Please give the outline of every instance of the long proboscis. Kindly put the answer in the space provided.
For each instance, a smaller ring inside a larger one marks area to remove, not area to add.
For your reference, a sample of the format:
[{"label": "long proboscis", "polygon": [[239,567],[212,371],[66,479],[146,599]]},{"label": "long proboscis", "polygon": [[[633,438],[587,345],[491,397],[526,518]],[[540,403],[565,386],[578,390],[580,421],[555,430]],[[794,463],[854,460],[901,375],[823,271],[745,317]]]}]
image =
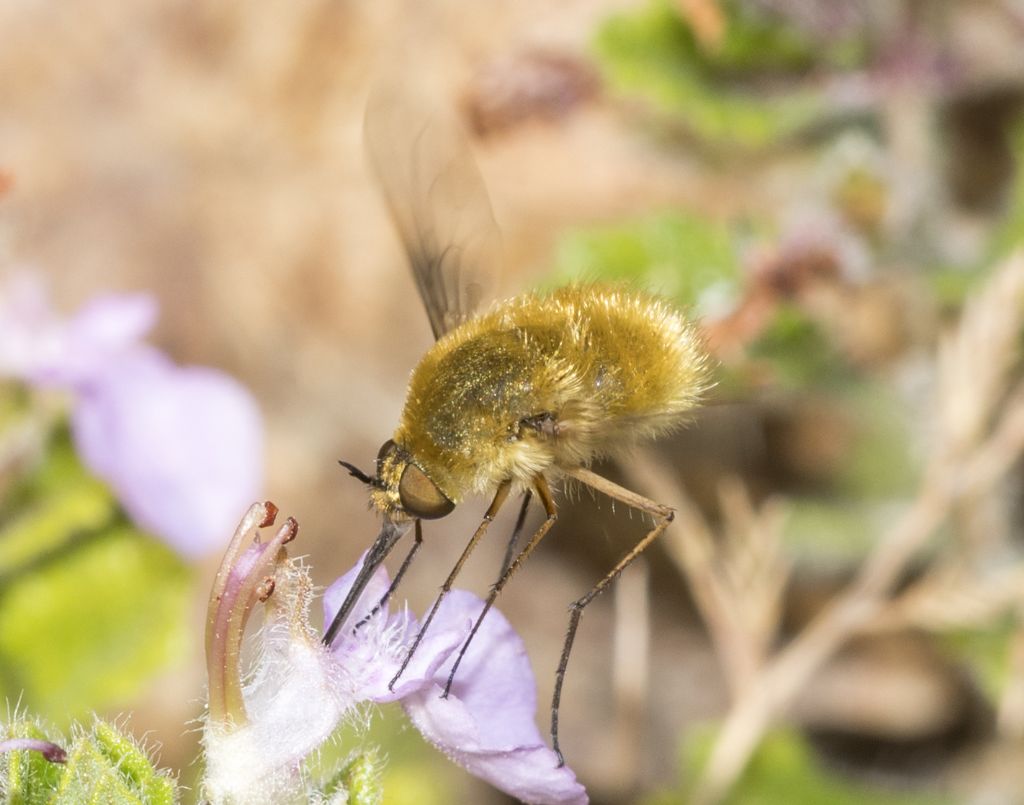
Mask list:
[{"label": "long proboscis", "polygon": [[323,638],[323,644],[330,646],[345,622],[376,570],[382,563],[397,542],[409,529],[409,523],[396,524],[391,522],[385,522],[379,535],[365,556],[362,567],[340,608],[333,619]]}]

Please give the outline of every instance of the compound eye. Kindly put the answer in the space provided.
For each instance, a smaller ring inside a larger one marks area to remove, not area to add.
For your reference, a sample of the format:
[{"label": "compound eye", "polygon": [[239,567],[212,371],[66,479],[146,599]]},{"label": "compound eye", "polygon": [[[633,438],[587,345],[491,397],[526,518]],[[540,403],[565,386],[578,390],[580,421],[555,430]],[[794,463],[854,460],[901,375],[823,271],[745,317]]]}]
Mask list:
[{"label": "compound eye", "polygon": [[378,473],[381,465],[387,456],[394,450],[396,446],[394,440],[387,440],[381,447],[378,453],[376,461],[378,469]]},{"label": "compound eye", "polygon": [[409,464],[403,472],[399,482],[399,496],[403,509],[413,516],[423,519],[436,519],[446,516],[454,509],[455,504],[445,496],[431,479],[414,464]]}]

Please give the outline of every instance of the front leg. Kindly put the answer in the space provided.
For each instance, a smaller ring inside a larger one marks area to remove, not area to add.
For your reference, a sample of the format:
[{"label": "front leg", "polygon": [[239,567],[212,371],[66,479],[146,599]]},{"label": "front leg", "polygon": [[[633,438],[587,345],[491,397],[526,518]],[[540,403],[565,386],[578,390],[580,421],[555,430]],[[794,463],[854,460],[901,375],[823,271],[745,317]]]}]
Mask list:
[{"label": "front leg", "polygon": [[446,579],[433,605],[417,633],[398,670],[388,684],[389,690],[393,690],[395,685],[406,669],[445,597],[450,591],[455,580],[469,556],[485,533],[508,496],[512,485],[509,481],[505,481],[499,487],[481,522],[470,539],[452,570]]},{"label": "front leg", "polygon": [[[442,698],[448,697],[458,668],[469,646],[480,627],[486,615],[493,606],[499,594],[514,574],[534,550],[557,520],[557,508],[547,482],[543,475],[538,475],[533,483],[547,516],[545,520],[535,532],[527,544],[518,555],[504,564],[500,576],[491,589],[482,609],[469,634],[463,643],[447,679]],[[521,521],[526,510],[524,505],[517,529],[521,526]]]}]

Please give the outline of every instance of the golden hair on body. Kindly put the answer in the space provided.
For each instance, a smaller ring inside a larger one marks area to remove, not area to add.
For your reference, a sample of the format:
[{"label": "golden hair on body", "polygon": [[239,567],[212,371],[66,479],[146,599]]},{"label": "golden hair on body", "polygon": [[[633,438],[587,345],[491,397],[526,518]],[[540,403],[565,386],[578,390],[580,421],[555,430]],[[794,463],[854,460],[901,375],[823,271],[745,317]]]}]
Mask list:
[{"label": "golden hair on body", "polygon": [[[587,466],[595,459],[678,426],[706,385],[706,362],[695,328],[665,301],[641,292],[614,286],[574,285],[546,294],[534,293],[507,300],[444,335],[426,354],[412,373],[405,408],[392,440],[399,450],[381,469],[381,479],[399,479],[408,462],[414,463],[453,505],[469,494],[493,493],[501,481],[512,480],[520,490],[530,488],[538,474]],[[371,490],[372,505],[386,517],[405,517],[396,482]]]},{"label": "golden hair on body", "polygon": [[[501,590],[553,526],[559,512],[548,482],[564,476],[651,515],[655,525],[587,594],[573,602],[552,701],[552,741],[559,760],[558,717],[561,689],[580,614],[672,521],[673,510],[599,476],[588,468],[595,459],[678,426],[707,386],[707,360],[695,327],[664,300],[625,287],[578,283],[549,293],[530,293],[500,302],[481,312],[480,304],[491,279],[497,233],[483,181],[457,128],[440,126],[434,109],[422,108],[410,115],[412,95],[403,90],[371,94],[364,132],[369,154],[409,260],[415,282],[437,340],[413,370],[402,415],[394,436],[381,447],[372,476],[343,461],[342,465],[369,487],[369,503],[382,517],[382,527],[323,640],[330,646],[375,572],[401,537],[414,526],[414,542],[377,609],[390,597],[423,541],[421,521],[443,518],[471,494],[491,494],[492,501],[445,582],[390,685],[401,677],[455,578],[511,493],[522,493],[521,509],[501,572],[450,671],[444,695],[448,692],[467,647]],[[516,554],[518,533],[535,494],[547,517]]]}]

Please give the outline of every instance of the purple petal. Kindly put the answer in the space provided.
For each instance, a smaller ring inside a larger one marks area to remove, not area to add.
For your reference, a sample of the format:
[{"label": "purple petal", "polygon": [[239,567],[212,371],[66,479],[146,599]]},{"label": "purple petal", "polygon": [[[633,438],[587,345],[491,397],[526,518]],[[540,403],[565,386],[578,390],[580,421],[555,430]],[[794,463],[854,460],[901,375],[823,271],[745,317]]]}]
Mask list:
[{"label": "purple petal", "polygon": [[68,321],[65,330],[66,349],[61,365],[51,368],[58,380],[74,384],[86,383],[104,372],[110,362],[117,360],[129,350],[133,350],[155,323],[158,315],[158,306],[154,298],[146,294],[99,296],[87,303]]},{"label": "purple petal", "polygon": [[[485,618],[459,668],[449,698],[440,699],[454,656],[435,674],[434,685],[405,696],[403,706],[412,721],[428,740],[461,766],[500,789],[528,803],[542,803],[546,805],[580,805],[588,800],[585,790],[568,767],[558,767],[558,757],[546,744],[535,723],[536,695],[533,675],[522,641],[501,613],[493,609]],[[473,622],[484,605],[478,597],[463,591],[452,591],[442,605],[434,624],[439,628],[457,632]]]},{"label": "purple petal", "polygon": [[434,624],[421,642],[411,660],[392,690],[388,689],[387,685],[397,672],[404,657],[408,645],[418,626],[415,620],[410,619],[410,626],[401,653],[393,657],[390,663],[382,663],[378,686],[367,686],[366,696],[376,702],[381,703],[401,700],[427,687],[432,688],[440,668],[446,664],[468,635],[468,630],[442,629]]},{"label": "purple petal", "polygon": [[222,547],[232,532],[238,513],[259,496],[262,470],[262,428],[260,414],[252,397],[239,383],[215,370],[196,367],[178,368],[155,349],[139,346],[119,358],[79,392],[72,413],[72,430],[77,451],[88,468],[109,483],[127,512],[139,526],[161,537],[188,558]]},{"label": "purple petal", "polygon": [[51,307],[44,285],[37,275],[27,272],[19,272],[5,279],[0,286],[0,376],[27,380],[44,364],[60,352],[60,340],[61,324]]},{"label": "purple petal", "polygon": [[[322,601],[325,625],[330,624],[343,603],[362,567],[366,556],[365,551],[354,567],[329,586],[324,592]],[[386,568],[381,564],[376,570],[348,616],[353,624],[363,619],[381,599],[388,589],[390,582]],[[386,603],[378,615],[386,619],[389,608]]]},{"label": "purple petal", "polygon": [[89,302],[71,319],[64,321],[53,312],[44,284],[34,274],[24,273],[10,278],[0,289],[0,374],[16,377],[38,386],[77,386],[94,378],[127,351],[132,350],[157,319],[157,305],[153,298],[145,294],[101,296]]},{"label": "purple petal", "polygon": [[[354,633],[348,628],[337,637],[331,648],[332,657],[343,667],[358,698],[383,703],[398,700],[430,683],[440,667],[468,635],[468,627],[461,630],[431,628],[392,690],[387,687],[398,671],[408,646],[419,628],[416,619],[406,613],[391,616],[386,605]],[[370,613],[388,589],[390,582],[386,569],[382,565],[374,573],[349,616],[349,623],[355,625]],[[330,623],[346,597],[362,565],[365,553],[359,562],[326,590],[323,599],[325,625]]]}]

